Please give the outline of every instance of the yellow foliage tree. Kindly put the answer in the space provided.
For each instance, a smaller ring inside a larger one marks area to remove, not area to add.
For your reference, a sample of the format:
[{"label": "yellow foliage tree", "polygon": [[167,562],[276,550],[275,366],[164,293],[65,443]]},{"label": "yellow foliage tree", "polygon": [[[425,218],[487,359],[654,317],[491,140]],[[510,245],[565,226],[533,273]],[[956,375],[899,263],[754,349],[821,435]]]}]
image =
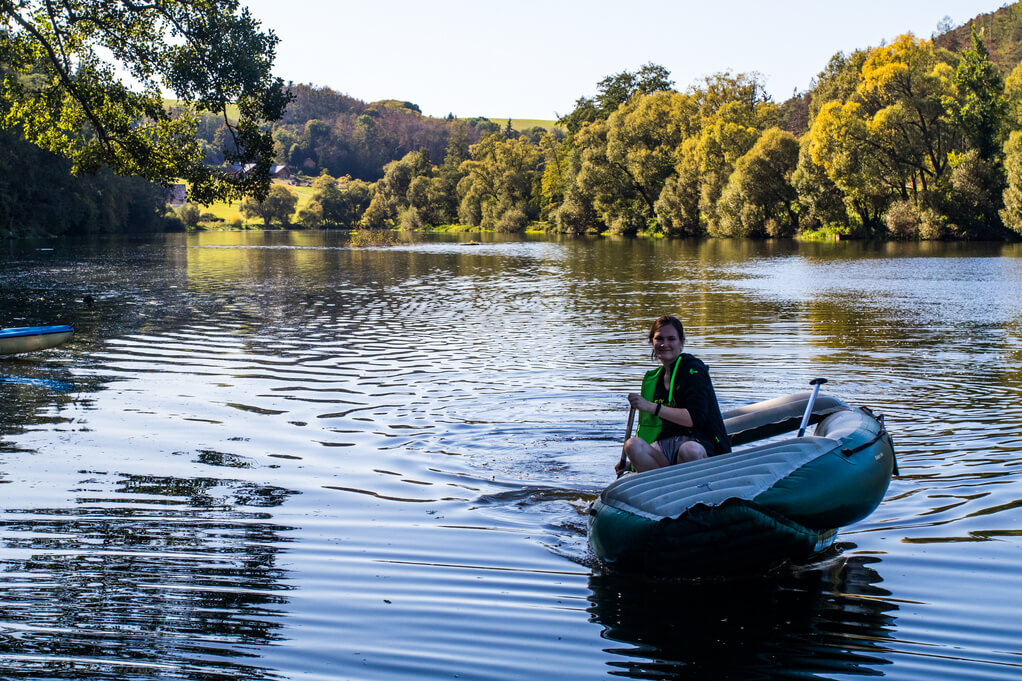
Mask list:
[{"label": "yellow foliage tree", "polygon": [[849,208],[857,215],[867,234],[882,228],[881,215],[892,198],[926,202],[949,182],[951,153],[961,149],[963,140],[961,133],[948,118],[944,101],[954,94],[954,72],[951,55],[935,49],[930,41],[919,40],[907,33],[889,45],[869,50],[862,65],[856,89],[847,102],[833,101],[823,105],[807,136],[812,161],[823,167],[832,181],[844,191]]}]

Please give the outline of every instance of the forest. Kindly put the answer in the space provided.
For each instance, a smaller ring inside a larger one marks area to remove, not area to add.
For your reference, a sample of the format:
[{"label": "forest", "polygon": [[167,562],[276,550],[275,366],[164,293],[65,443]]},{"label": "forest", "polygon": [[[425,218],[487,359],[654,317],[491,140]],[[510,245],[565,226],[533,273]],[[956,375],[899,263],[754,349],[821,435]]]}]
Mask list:
[{"label": "forest", "polygon": [[1022,72],[1018,69],[1020,17],[1015,4],[956,28],[945,25],[930,40],[904,34],[888,44],[833,56],[807,90],[778,105],[771,100],[757,74],[716,73],[683,90],[676,89],[668,71],[656,63],[605,77],[549,130],[538,128],[522,132],[484,120],[428,119],[407,101],[366,104],[328,90],[300,86],[286,116],[273,127],[278,160],[316,176],[315,198],[292,222],[305,227],[351,227],[415,229],[454,225],[513,232],[526,229],[671,236],[929,239],[1016,239],[1022,232]]},{"label": "forest", "polygon": [[[1017,239],[1022,233],[1022,68],[1019,64],[1022,20],[1017,3],[954,28],[945,24],[930,40],[904,34],[888,44],[834,55],[805,91],[780,104],[771,101],[758,74],[719,72],[679,90],[664,67],[653,63],[606,77],[551,127],[520,130],[485,119],[428,118],[413,103],[394,100],[367,103],[326,88],[290,84],[290,101],[281,118],[263,126],[272,139],[274,159],[313,184],[312,200],[295,214],[296,199],[286,185],[274,184],[263,200],[247,199],[245,214],[304,228],[428,229],[451,226],[512,232],[536,229],[572,234],[593,233],[679,237],[954,239]],[[240,152],[223,118],[208,113],[197,120],[196,136],[207,166],[221,166]],[[0,165],[6,177],[25,155],[4,147],[20,140],[0,136]],[[31,211],[7,208],[0,218],[16,230]],[[50,225],[49,233],[75,233],[85,228],[69,223],[63,230]],[[1,195],[16,198],[13,188],[0,184]],[[144,230],[160,222],[146,219]],[[162,204],[148,212],[163,214]]]}]

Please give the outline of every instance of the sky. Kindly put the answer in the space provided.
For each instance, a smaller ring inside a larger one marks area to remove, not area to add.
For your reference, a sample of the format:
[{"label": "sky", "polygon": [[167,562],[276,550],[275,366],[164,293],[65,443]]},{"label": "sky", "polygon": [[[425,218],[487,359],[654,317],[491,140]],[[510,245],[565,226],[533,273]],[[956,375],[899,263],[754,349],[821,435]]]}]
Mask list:
[{"label": "sky", "polygon": [[667,68],[680,91],[717,72],[759,73],[768,92],[778,103],[809,87],[834,53],[876,46],[907,32],[929,39],[945,16],[957,27],[979,14],[991,12],[1008,3],[1003,0],[703,0],[513,0],[241,0],[258,20],[280,38],[274,72],[287,81],[324,86],[364,101],[395,99],[416,103],[425,115],[552,120],[571,111],[577,98],[595,96],[600,79],[653,62]]}]

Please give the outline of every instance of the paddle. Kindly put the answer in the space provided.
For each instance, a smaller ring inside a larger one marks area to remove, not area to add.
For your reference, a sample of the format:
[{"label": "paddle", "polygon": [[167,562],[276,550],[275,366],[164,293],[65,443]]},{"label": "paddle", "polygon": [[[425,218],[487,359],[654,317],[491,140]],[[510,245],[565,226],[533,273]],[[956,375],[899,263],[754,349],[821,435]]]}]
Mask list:
[{"label": "paddle", "polygon": [[827,383],[827,378],[816,378],[809,382],[814,388],[809,400],[796,437],[803,437],[811,416],[814,404],[820,389],[820,385]]},{"label": "paddle", "polygon": [[630,440],[636,409],[633,405],[630,409],[627,423],[625,436],[620,459],[617,468],[620,469],[617,476],[620,477],[624,474],[627,461],[625,446],[629,438]]}]

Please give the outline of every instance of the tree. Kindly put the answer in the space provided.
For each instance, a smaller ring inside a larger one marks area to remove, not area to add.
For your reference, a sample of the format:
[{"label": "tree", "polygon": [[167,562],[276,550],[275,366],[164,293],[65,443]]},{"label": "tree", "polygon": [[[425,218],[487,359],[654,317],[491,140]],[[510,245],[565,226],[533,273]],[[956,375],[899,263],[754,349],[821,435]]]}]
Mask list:
[{"label": "tree", "polygon": [[644,229],[656,216],[655,205],[668,179],[675,173],[676,153],[683,141],[692,133],[691,122],[695,109],[691,96],[662,90],[651,94],[635,96],[611,115],[606,122],[593,123],[580,133],[577,141],[586,148],[577,180],[583,192],[593,195],[595,210],[612,231],[630,235]]},{"label": "tree", "polygon": [[167,197],[166,189],[137,177],[118,176],[105,169],[93,175],[72,176],[69,172],[70,162],[65,158],[43,150],[12,133],[0,132],[0,229],[5,236],[10,232],[18,236],[108,233],[136,233],[158,231],[170,225],[164,219]]},{"label": "tree", "polygon": [[991,159],[1000,154],[1002,143],[1002,128],[1008,107],[1004,92],[1004,83],[995,65],[990,61],[987,49],[973,27],[971,37],[972,47],[963,53],[953,76],[954,94],[943,98],[951,120],[962,129],[971,147],[977,150],[981,159]]},{"label": "tree", "polygon": [[738,160],[718,203],[720,233],[729,236],[793,236],[798,226],[798,216],[795,209],[797,196],[791,181],[792,175],[798,164],[799,144],[793,134],[773,128],[764,133],[749,152]]},{"label": "tree", "polygon": [[701,176],[695,151],[699,141],[697,137],[690,137],[684,141],[678,151],[680,160],[676,167],[677,174],[667,179],[655,206],[658,223],[663,234],[674,237],[683,237],[700,236],[704,232],[699,205]]},{"label": "tree", "polygon": [[[549,158],[559,161],[557,169],[549,166],[543,179],[544,209],[565,232],[593,228],[592,211],[598,219],[594,222],[622,235],[648,230],[679,236],[697,235],[715,226],[718,200],[736,163],[753,146],[763,130],[780,123],[780,109],[770,101],[757,74],[718,73],[705,79],[704,84],[681,93],[661,87],[664,82],[652,77],[658,88],[646,93],[623,73],[601,82],[606,102],[615,102],[616,109],[604,118],[602,114],[580,125],[565,141],[566,152]],[[572,204],[569,210],[551,205],[558,195]],[[591,211],[580,205],[580,201],[591,201]],[[629,91],[627,101],[619,101]]]},{"label": "tree", "polygon": [[[880,155],[876,154],[868,136],[868,127],[859,114],[860,105],[854,101],[844,105],[834,100],[827,104],[816,118],[806,138],[807,158],[802,170],[805,177],[812,177],[817,173],[805,165],[810,164],[822,170],[826,178],[842,193],[847,209],[856,217],[863,234],[870,237],[883,228],[881,217],[889,202],[892,189],[884,180],[889,168],[883,164]],[[900,184],[904,187],[904,176]]]},{"label": "tree", "polygon": [[888,170],[886,179],[893,186],[906,187],[901,196],[907,196],[907,183],[913,183],[912,193],[918,190],[926,191],[941,179],[949,168],[949,153],[959,147],[957,131],[947,118],[944,103],[946,97],[952,90],[954,72],[943,54],[938,54],[928,41],[920,41],[907,33],[888,46],[870,50],[862,67],[860,83],[856,91],[857,100],[863,105],[856,111],[866,125],[866,136],[860,139],[870,146]]},{"label": "tree", "polygon": [[[190,183],[192,199],[203,202],[250,193],[266,194],[274,142],[263,124],[280,118],[290,98],[281,80],[270,75],[277,39],[272,32],[261,32],[259,23],[235,0],[169,0],[158,2],[71,0],[0,0],[0,59],[14,75],[0,81],[0,125],[40,147],[69,157],[74,173],[94,172],[104,165],[123,175],[139,175],[164,185],[183,178]],[[203,150],[196,137],[199,114],[204,111],[220,113],[236,147],[227,160],[256,163],[255,171],[237,177],[203,164]],[[179,101],[168,107],[164,102],[164,90],[173,92]]]},{"label": "tree", "polygon": [[694,158],[688,160],[698,169],[699,187],[699,210],[709,233],[713,235],[718,234],[718,201],[737,163],[753,146],[761,134],[754,110],[750,110],[747,105],[739,100],[727,103],[717,109],[710,123],[704,127],[696,138],[697,143],[689,149]]},{"label": "tree", "polygon": [[265,228],[270,228],[272,222],[277,221],[282,227],[289,224],[291,217],[294,213],[298,199],[297,195],[282,184],[272,184],[265,198],[261,201],[251,197],[245,199],[242,203],[240,210],[247,218],[252,217],[262,218]]},{"label": "tree", "polygon": [[372,189],[369,183],[346,176],[336,180],[324,171],[313,183],[313,195],[307,206],[299,212],[298,221],[302,226],[313,228],[332,227],[354,227],[368,207],[372,196]]},{"label": "tree", "polygon": [[812,162],[824,168],[828,177],[844,194],[849,209],[857,216],[864,235],[871,236],[885,228],[881,218],[892,200],[910,200],[934,208],[946,203],[953,154],[964,149],[965,137],[948,115],[946,105],[954,91],[953,55],[936,49],[927,41],[919,41],[909,34],[901,36],[889,45],[867,51],[861,63],[857,85],[846,101],[833,100],[822,105],[808,134],[808,149]]},{"label": "tree", "polygon": [[543,172],[540,182],[540,219],[552,219],[558,207],[564,202],[570,182],[569,171],[569,159],[570,147],[560,138],[556,135],[551,133],[544,133],[540,138],[538,147],[542,150],[544,157]]},{"label": "tree", "polygon": [[[722,109],[727,107],[733,111],[727,117],[734,119],[739,116],[744,124],[762,128],[766,125],[776,124],[779,113],[767,94],[760,73],[742,73],[734,74],[726,70],[706,77],[702,87],[692,88],[691,93],[695,98],[699,109],[699,115],[704,121],[703,125],[719,117]],[[757,123],[753,122],[757,119],[762,119]]]},{"label": "tree", "polygon": [[461,200],[459,207],[459,220],[465,224],[477,225],[502,231],[519,231],[538,216],[538,198],[541,173],[540,168],[543,157],[541,151],[526,138],[508,139],[496,132],[470,148],[472,159],[461,164],[466,176],[459,182],[458,189]]},{"label": "tree", "polygon": [[810,95],[810,120],[814,119],[824,104],[833,101],[845,102],[854,94],[858,85],[860,72],[867,55],[866,50],[857,50],[847,57],[843,52],[839,52],[832,56],[824,70],[816,75]]},{"label": "tree", "polygon": [[663,90],[669,90],[673,85],[669,71],[661,65],[649,63],[644,65],[635,73],[626,71],[606,77],[597,84],[598,94],[593,98],[582,97],[577,100],[575,108],[572,112],[560,118],[559,122],[572,134],[578,132],[585,124],[600,120],[604,120],[635,95],[646,95]]},{"label": "tree", "polygon": [[409,208],[409,195],[414,181],[419,177],[432,178],[434,174],[434,167],[430,161],[429,151],[423,149],[405,154],[400,160],[388,162],[384,167],[384,176],[375,185],[374,193],[366,212],[365,219],[367,226],[378,229],[396,226],[401,214]]},{"label": "tree", "polygon": [[1005,80],[1004,87],[1006,110],[1005,124],[1010,130],[1014,130],[1022,128],[1022,63],[1016,65],[1009,75]]},{"label": "tree", "polygon": [[792,176],[791,180],[798,196],[800,225],[801,229],[811,229],[826,228],[844,230],[849,227],[848,212],[845,203],[845,196],[841,190],[828,175],[826,169],[813,161],[809,148],[809,136],[805,135],[800,144],[798,165]]},{"label": "tree", "polygon": [[194,229],[198,226],[201,218],[201,213],[199,209],[195,204],[185,203],[177,211],[177,215],[185,225]]},{"label": "tree", "polygon": [[1010,135],[1005,145],[1005,164],[1007,186],[1003,195],[1004,207],[1000,212],[1004,225],[1017,234],[1022,234],[1022,131],[1014,131]]},{"label": "tree", "polygon": [[1002,238],[1006,236],[999,212],[1004,207],[1003,194],[1006,186],[1004,169],[1000,150],[996,160],[982,158],[978,149],[971,149],[964,154],[955,154],[952,160],[951,189],[946,213],[949,220],[955,227],[954,231],[949,230],[947,236],[970,238]]},{"label": "tree", "polygon": [[468,160],[471,141],[471,131],[463,124],[456,122],[452,127],[442,165],[437,168],[425,193],[425,205],[419,205],[428,211],[423,218],[426,223],[433,226],[457,222],[459,197],[457,188],[460,181],[466,174],[462,168],[464,161]]}]

